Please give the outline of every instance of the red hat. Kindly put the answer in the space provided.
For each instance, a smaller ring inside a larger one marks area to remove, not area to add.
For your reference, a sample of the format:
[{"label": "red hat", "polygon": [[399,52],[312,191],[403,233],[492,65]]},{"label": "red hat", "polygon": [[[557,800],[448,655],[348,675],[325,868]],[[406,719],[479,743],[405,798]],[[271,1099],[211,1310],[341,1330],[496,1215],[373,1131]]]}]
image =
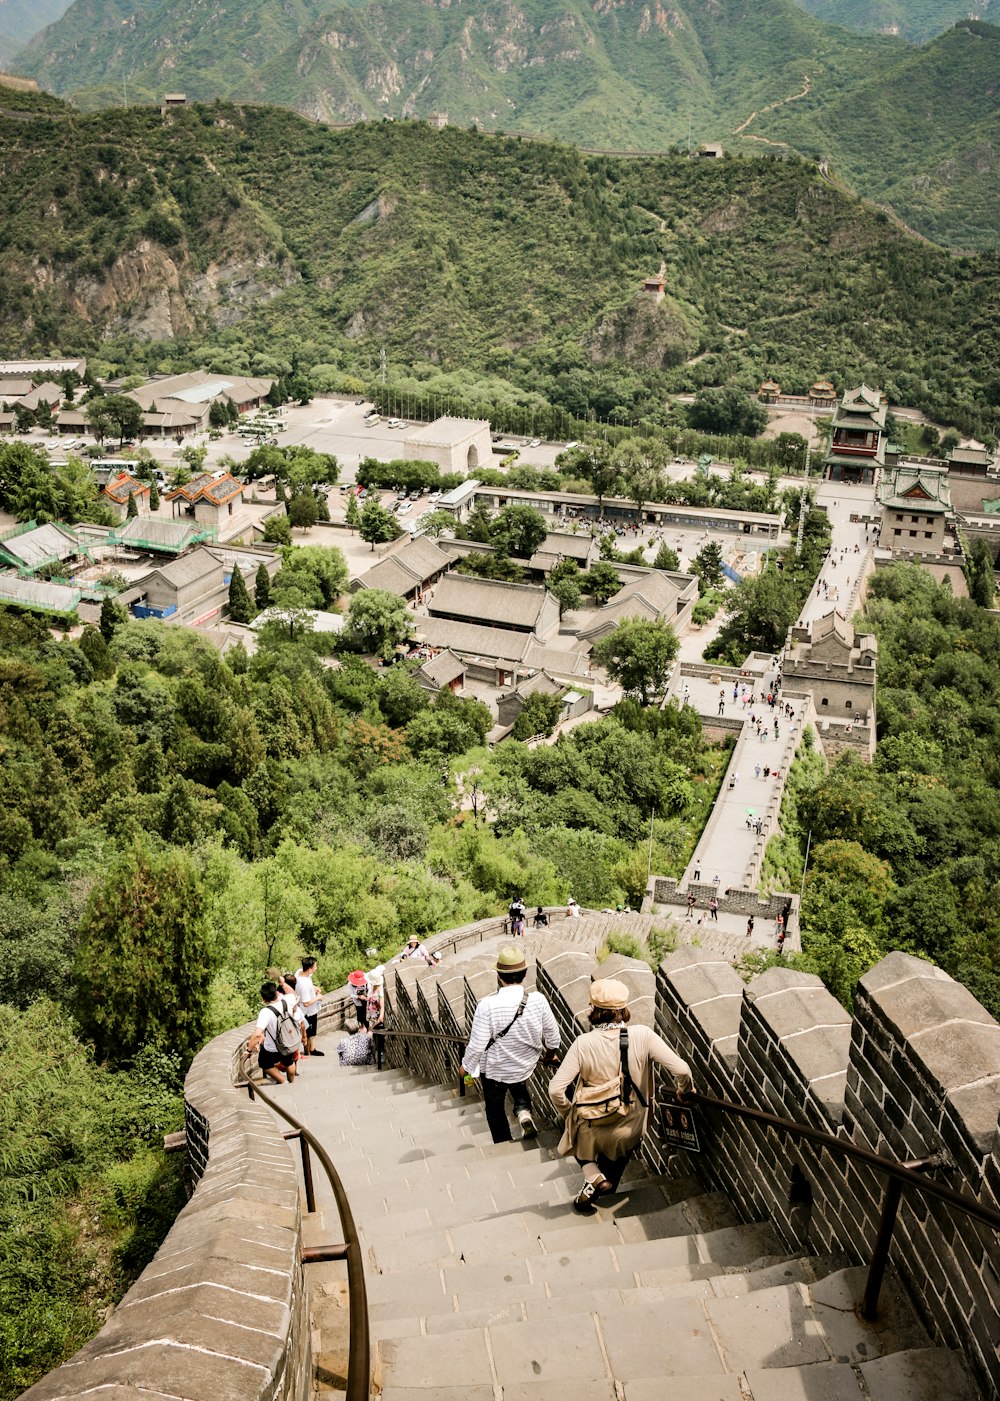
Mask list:
[{"label": "red hat", "polygon": [[366,976],[363,971],[357,970],[351,972],[348,976],[348,983],[351,987],[358,988],[363,987],[366,983]]}]

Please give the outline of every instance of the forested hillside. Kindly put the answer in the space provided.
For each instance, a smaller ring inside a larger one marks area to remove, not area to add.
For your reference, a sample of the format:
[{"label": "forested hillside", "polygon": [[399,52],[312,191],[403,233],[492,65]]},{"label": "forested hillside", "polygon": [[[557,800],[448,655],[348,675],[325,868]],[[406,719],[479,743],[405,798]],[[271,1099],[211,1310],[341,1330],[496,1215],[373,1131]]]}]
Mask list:
[{"label": "forested hillside", "polygon": [[[935,43],[917,51],[900,39],[852,32],[823,23],[791,0],[726,0],[710,5],[684,0],[668,8],[638,0],[593,6],[583,0],[564,0],[555,16],[548,0],[466,0],[462,5],[426,4],[421,0],[295,0],[279,7],[266,0],[219,0],[207,25],[203,5],[193,0],[76,0],[66,14],[18,57],[19,66],[53,90],[89,107],[159,99],[163,91],[180,89],[201,100],[226,98],[281,103],[313,118],[339,123],[414,116],[538,134],[592,148],[661,151],[676,143],[723,142],[733,150],[787,149],[837,163],[838,173],[863,194],[891,201],[916,229],[952,247],[987,247],[1000,241],[997,139],[1000,106],[994,53]],[[860,128],[851,103],[856,92],[871,125]]]},{"label": "forested hillside", "polygon": [[[207,365],[267,372],[294,356],[301,367],[370,382],[384,344],[396,374],[409,373],[439,390],[545,399],[571,412],[634,420],[663,418],[665,393],[725,382],[753,390],[766,375],[802,392],[819,376],[880,384],[891,396],[972,431],[991,431],[1000,405],[1000,263],[995,255],[956,259],[904,234],[885,218],[826,185],[814,169],[795,160],[614,160],[553,146],[413,123],[376,123],[334,132],[279,110],[212,105],[187,111],[166,124],[150,109],[0,123],[0,343],[6,353],[84,350],[107,370]],[[665,262],[668,294],[659,307],[639,296],[640,281]]]},{"label": "forested hillside", "polygon": [[995,0],[909,0],[798,0],[804,8],[823,21],[866,33],[896,34],[914,43],[922,43],[941,33],[957,22],[971,16],[996,22],[1000,14]]}]

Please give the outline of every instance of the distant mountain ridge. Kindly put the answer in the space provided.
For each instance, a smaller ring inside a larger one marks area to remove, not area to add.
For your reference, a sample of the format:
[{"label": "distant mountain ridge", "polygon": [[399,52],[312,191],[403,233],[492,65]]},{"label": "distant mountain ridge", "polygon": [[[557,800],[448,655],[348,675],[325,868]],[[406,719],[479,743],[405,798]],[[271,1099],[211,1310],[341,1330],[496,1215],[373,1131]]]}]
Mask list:
[{"label": "distant mountain ridge", "polygon": [[535,133],[592,149],[663,150],[676,143],[719,142],[734,150],[791,150],[834,163],[837,173],[860,192],[890,203],[918,230],[948,245],[973,248],[1000,243],[1000,30],[968,22],[919,50],[897,38],[851,33],[822,22],[788,0],[578,0],[470,0],[369,0],[356,4],[318,0],[216,0],[209,25],[202,0],[75,0],[69,11],[20,54],[19,67],[53,90],[90,106],[119,104],[124,80],[131,101],[156,101],[165,89],[180,89],[193,98],[276,102],[317,120],[337,123],[412,116],[456,124]]},{"label": "distant mountain ridge", "polygon": [[864,33],[894,34],[914,43],[924,43],[965,18],[1000,22],[1000,3],[996,0],[797,0],[805,9],[821,20]]},{"label": "distant mountain ridge", "polygon": [[42,29],[59,18],[69,6],[71,0],[0,0],[0,35],[13,49],[26,43]]}]

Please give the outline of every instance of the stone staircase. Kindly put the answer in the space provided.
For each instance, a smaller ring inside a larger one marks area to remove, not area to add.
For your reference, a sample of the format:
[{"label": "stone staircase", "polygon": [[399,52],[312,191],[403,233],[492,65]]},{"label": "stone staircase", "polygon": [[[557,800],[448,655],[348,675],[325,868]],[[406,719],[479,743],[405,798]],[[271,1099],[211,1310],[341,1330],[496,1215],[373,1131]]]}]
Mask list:
[{"label": "stone staircase", "polygon": [[[938,1401],[973,1401],[978,1394],[958,1354],[930,1345],[891,1273],[886,1281],[877,1325],[865,1324],[856,1314],[866,1273],[831,1257],[789,1255],[769,1222],[742,1223],[723,1193],[705,1193],[694,1179],[658,1177],[634,1161],[618,1193],[585,1218],[570,1207],[580,1180],[576,1164],[557,1157],[553,1129],[532,1140],[492,1145],[478,1100],[417,1080],[406,1070],[341,1069],[326,1038],[327,1059],[311,1063],[295,1086],[279,1091],[291,1112],[301,1114],[328,1147],[340,1171],[363,1239],[372,1331],[373,1393],[386,1401],[648,1401]],[[333,1356],[343,1357],[346,1306],[337,1266],[309,1267],[318,1397],[336,1395],[343,1366],[323,1365]],[[328,1188],[317,1180],[318,1210],[306,1223],[307,1245],[337,1240],[340,1224]]]}]

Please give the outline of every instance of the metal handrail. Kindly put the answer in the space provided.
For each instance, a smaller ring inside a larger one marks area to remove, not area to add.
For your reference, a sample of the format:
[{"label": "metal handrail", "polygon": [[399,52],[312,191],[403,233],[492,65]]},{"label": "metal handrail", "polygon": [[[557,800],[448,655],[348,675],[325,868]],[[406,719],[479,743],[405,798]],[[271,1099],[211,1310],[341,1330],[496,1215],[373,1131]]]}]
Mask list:
[{"label": "metal handrail", "polygon": [[241,1057],[242,1087],[247,1088],[251,1099],[258,1095],[264,1104],[291,1125],[294,1132],[286,1137],[298,1137],[301,1143],[308,1210],[315,1210],[307,1146],[315,1153],[326,1174],[334,1195],[344,1234],[344,1244],[318,1248],[302,1248],[303,1263],[343,1258],[347,1263],[349,1312],[349,1347],[346,1401],[368,1401],[370,1390],[371,1357],[369,1316],[360,1239],[344,1186],[336,1169],[325,1148],[305,1126],[252,1082],[246,1059]]},{"label": "metal handrail", "polygon": [[879,1230],[873,1250],[868,1279],[860,1311],[863,1318],[871,1322],[876,1317],[879,1294],[888,1258],[894,1226],[903,1188],[907,1187],[939,1200],[1000,1233],[1000,1212],[973,1200],[956,1190],[923,1176],[928,1169],[944,1166],[946,1160],[938,1156],[906,1163],[884,1157],[870,1150],[822,1130],[746,1105],[692,1090],[683,1095],[683,1103],[700,1104],[717,1111],[750,1121],[869,1166],[889,1179],[883,1199]]}]

